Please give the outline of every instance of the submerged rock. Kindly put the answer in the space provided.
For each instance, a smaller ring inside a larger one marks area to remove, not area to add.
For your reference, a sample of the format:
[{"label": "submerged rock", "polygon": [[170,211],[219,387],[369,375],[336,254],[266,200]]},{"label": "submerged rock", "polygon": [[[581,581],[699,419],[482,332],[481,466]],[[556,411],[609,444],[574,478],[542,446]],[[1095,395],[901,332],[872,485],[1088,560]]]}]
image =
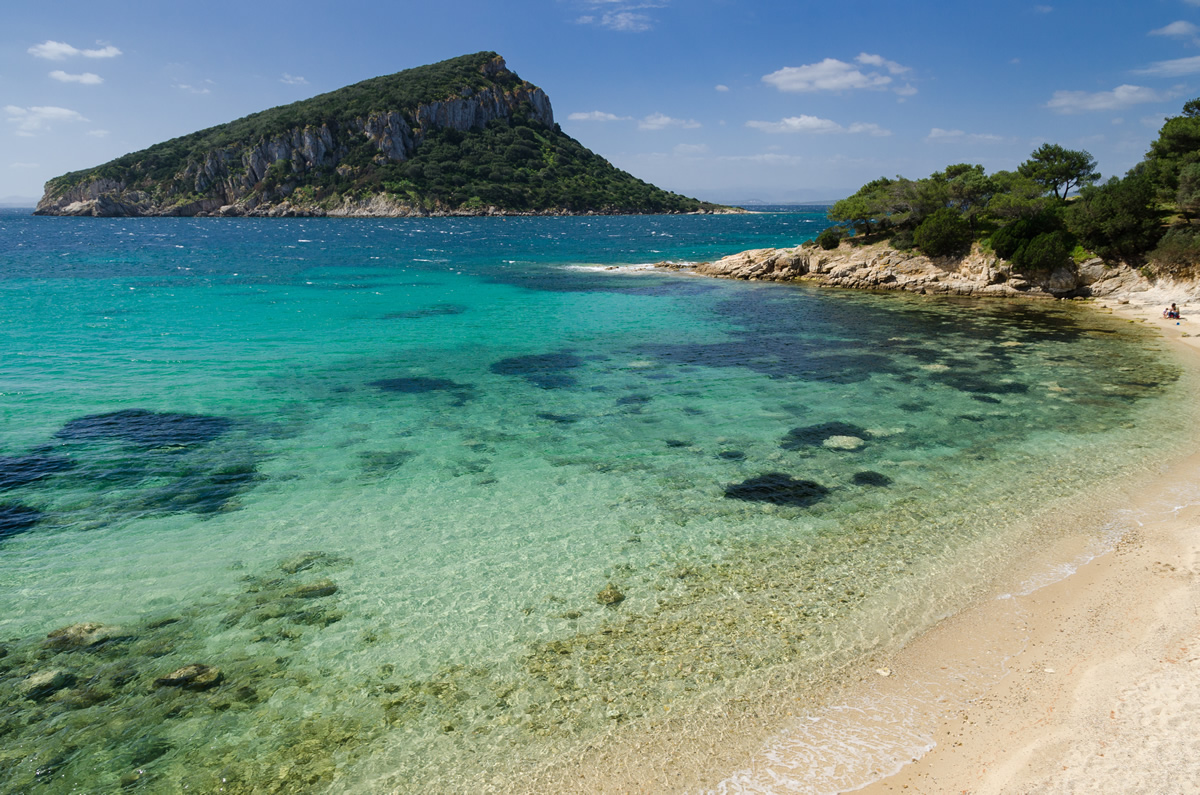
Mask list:
[{"label": "submerged rock", "polygon": [[582,366],[584,360],[572,352],[555,352],[557,353],[538,354],[505,358],[490,365],[490,371],[496,374],[518,376],[530,383],[544,389],[559,389],[574,386],[578,381],[566,371]]},{"label": "submerged rock", "polygon": [[198,691],[205,690],[215,686],[224,678],[220,669],[216,667],[198,663],[193,663],[178,669],[169,674],[154,681],[155,687],[178,687],[189,690]]},{"label": "submerged rock", "polygon": [[185,446],[210,442],[230,430],[234,423],[225,417],[179,413],[156,412],[143,409],[129,409],[119,411],[85,416],[70,421],[56,433],[57,437],[70,440],[105,439],[121,441],[141,447]]},{"label": "submerged rock", "polygon": [[596,598],[599,603],[606,606],[613,606],[623,601],[626,597],[615,585],[609,584],[597,594]]},{"label": "submerged rock", "polygon": [[31,528],[41,520],[43,515],[41,511],[31,507],[16,503],[5,503],[0,505],[0,539],[10,535],[15,535]]},{"label": "submerged rock", "polygon": [[42,643],[43,648],[62,651],[97,647],[105,643],[128,640],[134,638],[134,633],[119,626],[107,626],[99,623],[87,622],[70,625],[50,632]]},{"label": "submerged rock", "polygon": [[315,582],[302,585],[294,589],[287,594],[289,597],[305,599],[319,598],[331,595],[338,591],[338,586],[331,580],[326,578]]},{"label": "submerged rock", "polygon": [[24,698],[39,701],[47,698],[60,690],[70,687],[76,682],[76,676],[62,669],[52,669],[33,673],[25,678],[17,687],[18,694]]},{"label": "submerged rock", "polygon": [[891,478],[881,473],[872,471],[862,471],[854,474],[852,480],[855,485],[879,487],[885,487],[889,486],[894,482]]},{"label": "submerged rock", "polygon": [[789,431],[781,441],[780,446],[786,450],[798,450],[810,447],[823,446],[829,439],[852,437],[861,441],[870,435],[868,431],[858,426],[842,422],[829,422],[796,428]]},{"label": "submerged rock", "polygon": [[2,491],[29,485],[55,474],[73,468],[75,462],[63,456],[43,455],[26,455],[22,456],[0,456],[0,491]]},{"label": "submerged rock", "polygon": [[769,472],[744,481],[726,486],[724,492],[726,498],[799,507],[808,507],[826,498],[830,492],[828,488],[814,481],[793,478],[789,474],[778,472]]}]

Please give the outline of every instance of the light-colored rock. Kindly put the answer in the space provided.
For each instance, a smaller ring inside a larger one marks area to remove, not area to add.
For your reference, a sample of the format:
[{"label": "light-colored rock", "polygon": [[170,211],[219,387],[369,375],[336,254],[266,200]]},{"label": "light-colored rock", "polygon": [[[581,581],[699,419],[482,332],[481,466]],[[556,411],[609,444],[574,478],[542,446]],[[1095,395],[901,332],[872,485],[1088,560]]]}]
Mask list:
[{"label": "light-colored rock", "polygon": [[62,669],[52,669],[33,673],[20,682],[17,688],[18,692],[22,697],[40,701],[58,691],[71,686],[75,681],[75,676]]},{"label": "light-colored rock", "polygon": [[[1148,290],[1152,286],[1140,272],[1125,264],[1110,265],[1096,258],[1074,268],[1064,267],[1044,275],[1014,274],[1011,264],[976,246],[965,256],[932,259],[914,251],[903,252],[890,248],[886,242],[867,244],[843,240],[838,249],[826,251],[809,244],[785,249],[756,249],[697,264],[687,269],[699,275],[731,279],[800,282],[855,289],[899,290],[924,294],[1005,297],[1106,297]],[[669,269],[680,270],[676,264]]]}]

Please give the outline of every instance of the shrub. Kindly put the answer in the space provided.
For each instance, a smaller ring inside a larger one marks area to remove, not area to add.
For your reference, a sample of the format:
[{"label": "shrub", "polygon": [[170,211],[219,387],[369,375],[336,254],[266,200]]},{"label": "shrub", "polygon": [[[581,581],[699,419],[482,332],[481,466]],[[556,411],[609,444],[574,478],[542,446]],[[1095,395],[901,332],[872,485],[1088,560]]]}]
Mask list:
[{"label": "shrub", "polygon": [[824,250],[829,250],[836,249],[842,240],[847,237],[847,232],[843,227],[837,226],[832,226],[823,230],[817,235],[816,240],[817,245]]},{"label": "shrub", "polygon": [[967,222],[959,213],[949,208],[941,208],[928,216],[917,228],[914,234],[914,241],[917,247],[928,256],[943,256],[961,253],[969,248],[972,238],[971,231]]},{"label": "shrub", "polygon": [[1123,180],[1114,177],[1102,185],[1086,188],[1067,211],[1067,225],[1082,244],[1106,259],[1135,261],[1154,248],[1162,235],[1159,214],[1154,205],[1154,187],[1144,175],[1132,174]]},{"label": "shrub", "polygon": [[1056,231],[1041,233],[1020,247],[1011,260],[1015,266],[1024,271],[1049,271],[1066,264],[1070,250],[1063,234]]},{"label": "shrub", "polygon": [[911,251],[915,246],[914,236],[912,231],[907,229],[903,229],[896,232],[889,241],[890,246],[894,249],[901,251]]},{"label": "shrub", "polygon": [[1162,237],[1157,246],[1149,255],[1149,259],[1157,272],[1174,275],[1191,275],[1199,269],[1200,263],[1200,230],[1189,227],[1176,227],[1171,229]]}]

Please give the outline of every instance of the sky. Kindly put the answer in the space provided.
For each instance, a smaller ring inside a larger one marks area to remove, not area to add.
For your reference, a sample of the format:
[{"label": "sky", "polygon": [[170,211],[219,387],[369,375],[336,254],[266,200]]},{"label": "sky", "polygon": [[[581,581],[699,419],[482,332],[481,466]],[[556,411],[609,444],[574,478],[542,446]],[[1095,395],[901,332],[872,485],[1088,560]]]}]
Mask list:
[{"label": "sky", "polygon": [[122,2],[10,0],[0,25],[0,201],[37,200],[48,178],[96,165],[162,141],[364,80],[468,53],[496,50],[517,74],[547,91],[562,130],[625,171],[669,190],[717,202],[811,202],[838,199],[880,176],[920,178],[955,163],[980,163],[990,172],[1015,168],[1045,141],[1091,152],[1105,178],[1123,174],[1142,158],[1166,117],[1179,114],[1184,102],[1200,95],[1200,0],[1126,0],[897,2],[893,0],[505,0],[288,2]]}]

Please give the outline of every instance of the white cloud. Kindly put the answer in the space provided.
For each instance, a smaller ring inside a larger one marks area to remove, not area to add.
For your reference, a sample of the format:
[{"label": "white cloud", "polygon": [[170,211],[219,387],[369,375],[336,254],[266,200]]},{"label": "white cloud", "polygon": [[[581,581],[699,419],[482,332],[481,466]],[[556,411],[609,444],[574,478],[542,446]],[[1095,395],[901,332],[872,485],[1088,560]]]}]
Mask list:
[{"label": "white cloud", "polygon": [[[893,76],[909,72],[909,68],[878,55],[862,53],[855,59],[859,66],[829,57],[820,62],[797,67],[785,67],[763,77],[763,81],[785,92],[843,91],[864,89],[881,90],[889,88],[893,82]],[[916,93],[909,83],[899,90],[904,96]],[[864,70],[858,67],[872,67]]]},{"label": "white cloud", "polygon": [[123,54],[116,46],[107,45],[97,49],[85,49],[81,50],[67,43],[48,40],[40,44],[31,47],[26,51],[36,57],[51,60],[63,60],[70,57],[80,56],[88,58],[111,58]]},{"label": "white cloud", "polygon": [[1051,13],[1055,9],[1051,6],[1045,5],[1035,5],[1033,9],[1035,13],[1042,14],[1047,14]]},{"label": "white cloud", "polygon": [[595,121],[599,122],[618,121],[626,121],[632,118],[624,115],[624,117],[609,113],[597,110],[589,112],[575,112],[568,115],[568,120],[573,121]]},{"label": "white cloud", "polygon": [[98,138],[102,138],[106,137],[111,133],[107,130],[99,129],[87,131],[87,135]]},{"label": "white cloud", "polygon": [[911,68],[903,66],[896,62],[885,59],[881,55],[873,54],[861,53],[855,58],[858,63],[886,69],[889,73],[894,75],[907,73]]},{"label": "white cloud", "polygon": [[[211,89],[206,86],[198,86],[190,84],[179,83],[172,86],[181,90],[187,91],[194,94],[204,95],[211,94]],[[211,85],[213,81],[209,80],[204,81]]]},{"label": "white cloud", "polygon": [[719,84],[714,87],[717,92],[728,92],[731,90],[727,85]]},{"label": "white cloud", "polygon": [[1192,23],[1185,21],[1176,21],[1162,28],[1150,31],[1149,35],[1153,35],[1175,37],[1191,37],[1196,35],[1200,30],[1197,26]]},{"label": "white cloud", "polygon": [[940,128],[932,128],[925,140],[929,142],[940,142],[957,143],[961,142],[974,143],[992,143],[1004,141],[1004,137],[991,134],[970,134],[958,129],[947,130]]},{"label": "white cloud", "polygon": [[857,122],[851,124],[847,131],[851,134],[867,134],[876,137],[884,137],[892,135],[891,131],[881,127],[873,123],[863,123]]},{"label": "white cloud", "polygon": [[690,157],[700,156],[709,152],[709,147],[704,144],[679,144],[674,147],[673,153],[679,156]]},{"label": "white cloud", "polygon": [[883,128],[878,125],[858,122],[852,124],[847,128],[831,120],[808,115],[783,118],[780,122],[748,121],[745,126],[772,134],[787,133],[799,133],[820,134],[831,133],[866,134],[878,137],[891,135],[890,131]]},{"label": "white cloud", "polygon": [[35,169],[41,167],[36,163],[20,162],[10,163],[10,168],[23,169]]},{"label": "white cloud", "polygon": [[38,132],[49,130],[52,122],[69,122],[88,121],[85,117],[75,111],[59,107],[49,106],[36,106],[27,108],[9,105],[4,108],[8,123],[16,124],[16,134],[25,137],[32,137]]},{"label": "white cloud", "polygon": [[284,73],[279,81],[288,85],[308,85],[308,81],[302,76],[296,76],[286,73]]},{"label": "white cloud", "polygon": [[58,81],[68,83],[72,82],[87,85],[98,85],[103,83],[103,79],[99,76],[93,73],[70,74],[61,70],[55,70],[48,73],[51,78]]},{"label": "white cloud", "polygon": [[694,129],[703,126],[698,122],[691,119],[686,120],[673,118],[661,113],[654,113],[647,116],[638,122],[638,128],[642,130],[661,130],[670,127],[679,127],[685,129]]},{"label": "white cloud", "polygon": [[1155,62],[1145,69],[1135,71],[1135,74],[1160,77],[1179,77],[1194,74],[1200,71],[1200,55],[1186,58]]},{"label": "white cloud", "polygon": [[585,0],[580,4],[587,7],[589,12],[576,18],[576,24],[593,25],[616,31],[638,33],[653,29],[655,20],[644,11],[651,9],[661,8],[666,4],[666,0],[605,0]]},{"label": "white cloud", "polygon": [[1165,101],[1172,96],[1144,87],[1129,85],[1121,85],[1110,91],[1096,92],[1074,91],[1056,91],[1045,107],[1062,114],[1070,114],[1091,111],[1119,110],[1138,104]]}]

